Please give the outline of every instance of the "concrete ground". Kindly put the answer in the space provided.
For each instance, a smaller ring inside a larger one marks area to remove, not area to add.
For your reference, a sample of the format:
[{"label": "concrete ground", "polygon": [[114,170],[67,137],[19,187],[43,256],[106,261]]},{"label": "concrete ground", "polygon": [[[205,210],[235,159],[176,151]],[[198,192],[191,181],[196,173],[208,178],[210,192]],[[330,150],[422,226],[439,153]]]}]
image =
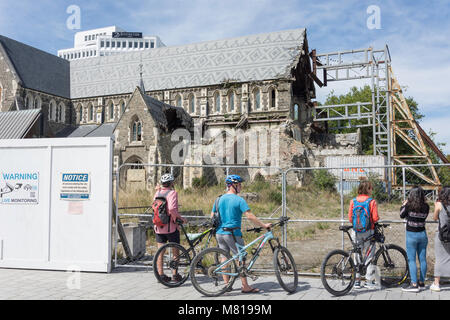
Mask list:
[{"label": "concrete ground", "polygon": [[348,295],[337,298],[330,295],[323,287],[319,278],[300,277],[297,292],[293,294],[287,294],[279,285],[274,275],[262,276],[255,281],[248,280],[251,285],[263,290],[260,294],[241,294],[239,281],[235,282],[233,291],[217,298],[210,298],[204,297],[196,291],[189,280],[180,287],[171,289],[157,283],[152,271],[138,270],[122,268],[116,270],[109,274],[97,273],[74,273],[59,271],[26,270],[18,269],[0,269],[0,299],[15,300],[64,300],[68,299],[73,300],[117,300],[236,300],[450,300],[450,286],[442,286],[439,293],[430,291],[428,282],[427,289],[417,293],[410,293],[402,292],[401,288],[375,290],[363,289],[351,291]]}]

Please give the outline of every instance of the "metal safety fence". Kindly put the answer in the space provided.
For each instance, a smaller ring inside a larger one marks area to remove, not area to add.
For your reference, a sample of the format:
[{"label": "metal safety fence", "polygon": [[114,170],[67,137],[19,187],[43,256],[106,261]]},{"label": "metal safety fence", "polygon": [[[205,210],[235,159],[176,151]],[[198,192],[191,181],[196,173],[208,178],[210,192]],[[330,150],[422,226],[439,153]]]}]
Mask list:
[{"label": "metal safety fence", "polygon": [[[253,213],[262,220],[275,223],[281,216],[290,217],[289,224],[273,232],[292,253],[301,274],[319,275],[322,260],[329,251],[338,248],[348,248],[350,243],[343,232],[339,231],[339,225],[349,224],[348,211],[350,200],[356,196],[357,188],[362,178],[370,180],[374,187],[372,196],[377,202],[380,221],[391,224],[385,232],[387,243],[394,243],[405,248],[405,221],[399,218],[399,210],[411,187],[421,183],[417,179],[417,171],[425,172],[430,169],[431,165],[346,167],[291,168],[287,169],[257,166],[196,165],[122,164],[116,172],[115,185],[115,203],[117,216],[121,221],[131,248],[133,258],[126,257],[118,236],[118,223],[115,228],[114,261],[116,267],[151,268],[153,256],[157,249],[151,221],[152,216],[151,205],[160,177],[165,173],[172,173],[175,178],[175,188],[178,192],[179,212],[189,221],[188,228],[191,232],[198,232],[204,228],[200,225],[210,219],[210,214],[215,198],[225,192],[224,178],[229,174],[239,174],[246,180],[241,195],[248,203]],[[428,219],[427,231],[429,240],[427,259],[429,276],[433,275],[434,257],[434,242],[436,225],[432,218],[438,187],[426,189],[431,210]],[[261,271],[271,271],[273,268],[270,248],[265,248],[255,268]],[[446,185],[450,180],[450,166],[446,164],[432,165],[438,173],[442,184]],[[248,221],[243,219],[242,231],[254,226]],[[255,234],[243,234],[246,242],[256,237]],[[391,174],[395,170],[397,176],[395,185]],[[182,245],[187,245],[182,236]]]}]

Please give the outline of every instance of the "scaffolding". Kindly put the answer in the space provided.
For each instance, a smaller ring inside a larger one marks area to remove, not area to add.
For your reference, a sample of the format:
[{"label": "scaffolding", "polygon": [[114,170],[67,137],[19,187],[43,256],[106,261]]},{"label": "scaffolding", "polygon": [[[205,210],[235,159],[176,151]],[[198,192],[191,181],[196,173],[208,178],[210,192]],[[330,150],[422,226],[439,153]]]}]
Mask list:
[{"label": "scaffolding", "polygon": [[[394,75],[391,64],[391,57],[387,44],[382,50],[375,50],[371,48],[344,51],[322,54],[316,54],[315,49],[311,53],[313,68],[312,78],[321,87],[333,82],[366,79],[370,81],[371,93],[371,101],[364,101],[348,104],[316,106],[314,121],[323,122],[335,121],[338,125],[329,129],[339,129],[372,127],[373,155],[381,155],[386,156],[388,165],[429,164],[433,163],[427,146],[432,149],[445,164],[449,162],[415,120],[403,94],[402,89]],[[419,184],[429,190],[436,190],[441,184],[435,168],[431,167],[426,173],[413,169],[408,169],[416,178],[414,184]],[[391,169],[387,179],[388,191],[395,189],[401,189],[403,184],[399,179],[398,169]],[[397,143],[401,139],[412,149],[403,154],[397,150]]]}]

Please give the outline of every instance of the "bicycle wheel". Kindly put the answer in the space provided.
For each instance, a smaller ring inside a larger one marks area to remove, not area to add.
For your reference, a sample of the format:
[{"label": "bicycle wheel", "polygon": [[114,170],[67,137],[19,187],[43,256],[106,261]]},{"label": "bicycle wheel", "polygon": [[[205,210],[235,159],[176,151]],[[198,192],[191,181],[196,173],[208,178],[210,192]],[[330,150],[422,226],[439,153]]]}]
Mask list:
[{"label": "bicycle wheel", "polygon": [[[157,250],[153,260],[153,269],[156,279],[162,284],[168,287],[177,287],[183,284],[188,279],[191,260],[189,253],[184,247],[177,243],[169,242]],[[158,260],[160,261],[158,266]]]},{"label": "bicycle wheel", "polygon": [[[216,269],[224,262],[232,258],[229,253],[222,249],[213,247],[214,248],[208,248],[202,251],[192,259],[190,273],[191,281],[196,290],[202,294],[209,297],[216,297],[226,292],[230,288],[231,288],[237,276],[224,276],[223,274],[216,272]],[[237,274],[237,269],[235,261],[234,259],[223,266],[219,271]]]},{"label": "bicycle wheel", "polygon": [[346,294],[353,288],[356,278],[356,268],[350,254],[342,250],[332,250],[325,258],[321,266],[321,280],[323,285],[328,292],[335,296],[341,296]]},{"label": "bicycle wheel", "polygon": [[292,255],[287,248],[281,246],[276,248],[274,252],[273,262],[277,279],[281,287],[288,292],[292,293],[296,291],[298,284],[298,274],[295,262]]},{"label": "bicycle wheel", "polygon": [[408,278],[409,272],[408,264],[407,255],[404,249],[396,245],[392,244],[387,244],[389,245],[385,245],[386,250],[384,250],[382,246],[376,253],[374,261],[374,265],[379,268],[381,285],[388,287],[392,287],[400,285]]}]

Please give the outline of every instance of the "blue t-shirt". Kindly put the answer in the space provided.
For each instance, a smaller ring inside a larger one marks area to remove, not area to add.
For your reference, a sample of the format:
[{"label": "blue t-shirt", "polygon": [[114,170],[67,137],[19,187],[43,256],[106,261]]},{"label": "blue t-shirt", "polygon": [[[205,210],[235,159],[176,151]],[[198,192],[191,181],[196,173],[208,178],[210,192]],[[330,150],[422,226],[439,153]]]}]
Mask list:
[{"label": "blue t-shirt", "polygon": [[[223,230],[224,227],[228,228],[232,228],[237,227],[241,228],[242,214],[250,209],[248,205],[245,200],[241,197],[237,195],[233,194],[225,194],[220,197],[219,204],[219,209],[221,222],[218,229],[216,233],[221,234],[231,234],[231,232],[227,232]],[[240,229],[234,231],[234,236],[242,236],[242,233]],[[215,203],[212,210],[214,213],[216,210]]]}]

